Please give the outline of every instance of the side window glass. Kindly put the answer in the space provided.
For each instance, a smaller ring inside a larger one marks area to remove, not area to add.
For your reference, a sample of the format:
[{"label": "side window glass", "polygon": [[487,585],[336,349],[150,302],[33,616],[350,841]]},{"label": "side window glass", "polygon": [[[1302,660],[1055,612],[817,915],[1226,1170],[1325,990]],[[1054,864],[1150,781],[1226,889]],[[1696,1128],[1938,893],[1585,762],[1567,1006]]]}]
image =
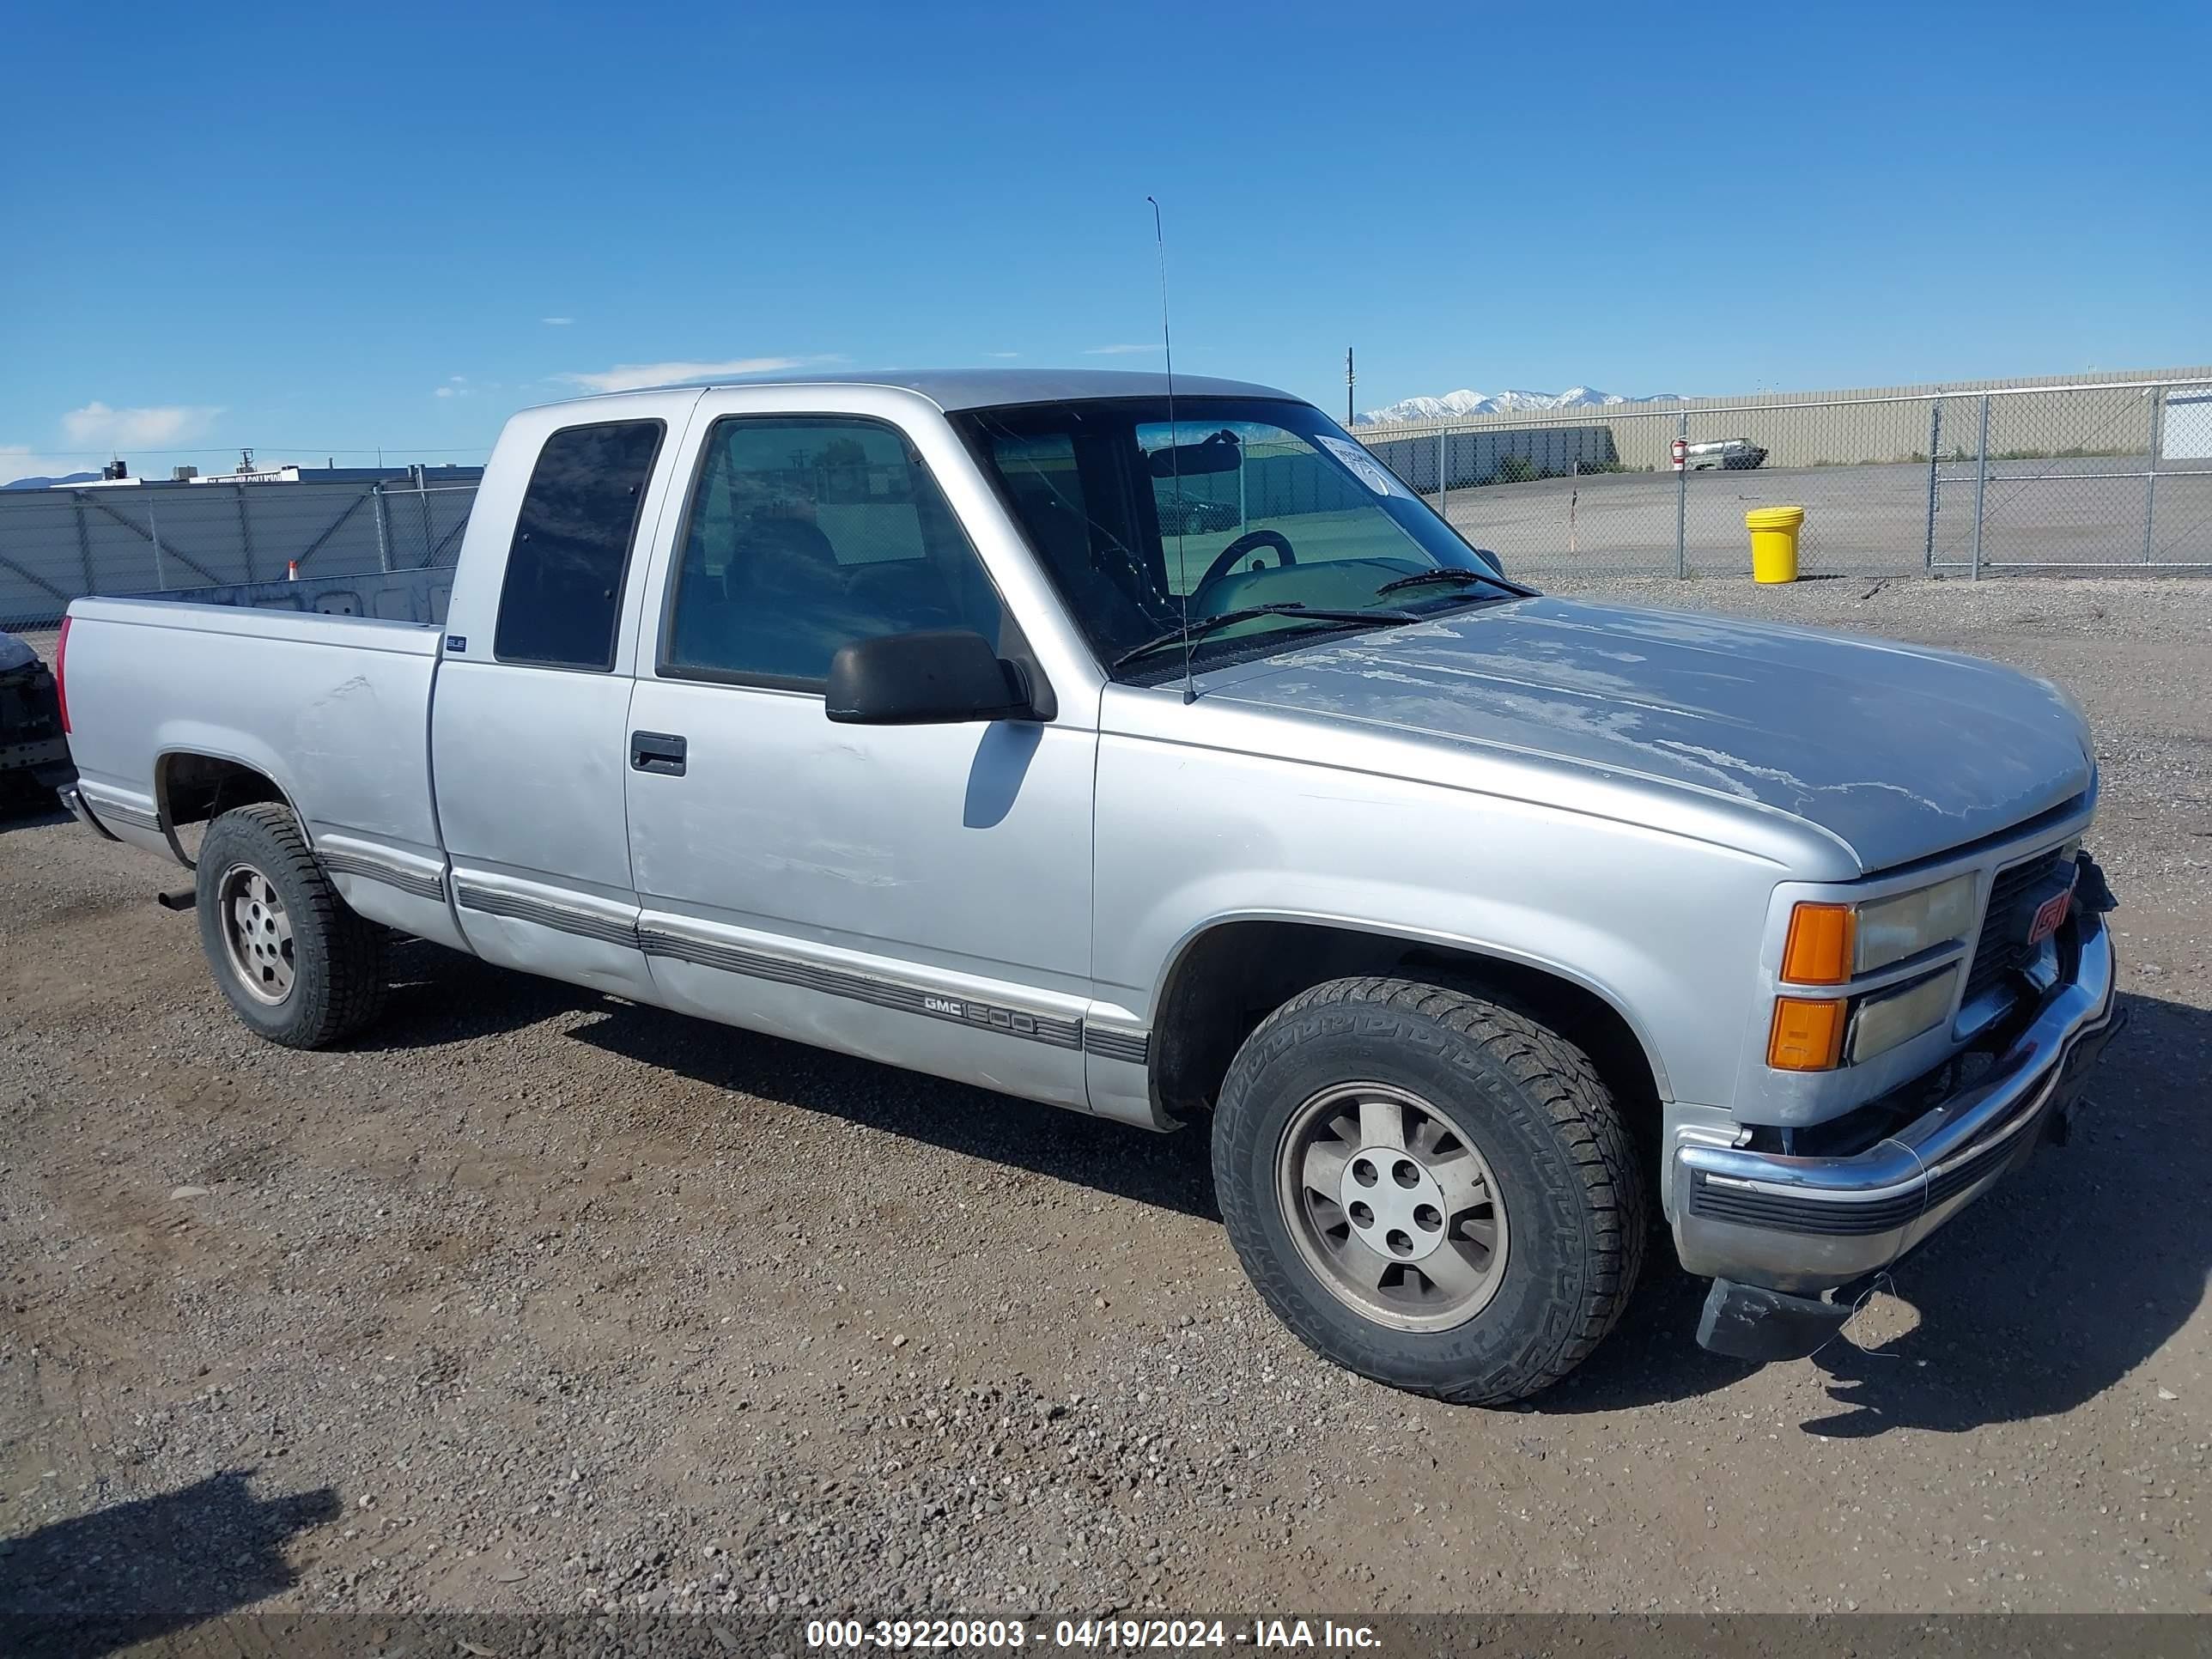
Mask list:
[{"label": "side window glass", "polygon": [[495,634],[494,655],[501,661],[607,672],[613,665],[626,569],[645,493],[664,429],[658,420],[568,428],[552,433],[540,453],[525,494],[507,563]]},{"label": "side window glass", "polygon": [[896,430],[875,422],[841,416],[724,419],[710,433],[686,528],[663,666],[680,677],[738,678],[801,686],[820,684],[837,648],[854,640],[927,629],[966,628],[997,642],[1001,620],[999,601],[975,553],[930,475]]}]

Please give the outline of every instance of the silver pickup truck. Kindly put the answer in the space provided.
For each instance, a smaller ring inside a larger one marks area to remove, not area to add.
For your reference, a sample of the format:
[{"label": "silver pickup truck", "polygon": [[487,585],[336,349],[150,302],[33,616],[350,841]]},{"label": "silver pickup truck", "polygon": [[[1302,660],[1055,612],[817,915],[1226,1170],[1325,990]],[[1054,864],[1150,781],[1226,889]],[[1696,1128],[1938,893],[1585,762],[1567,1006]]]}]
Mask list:
[{"label": "silver pickup truck", "polygon": [[1855,1292],[2062,1127],[2116,1017],[2108,890],[2083,851],[2098,777],[2081,712],[2057,686],[1969,658],[1788,628],[1551,599],[1508,579],[1318,410],[1264,386],[1138,374],[949,373],[631,392],[523,411],[504,428],[453,570],[326,579],[213,598],[78,601],[60,655],[80,816],[99,832],[197,866],[192,904],[217,986],[252,1029],[301,1048],[341,1042],[376,1016],[394,932],[635,1000],[1158,1130],[1206,1121],[1227,1233],[1263,1297],[1317,1351],[1383,1382],[1459,1401],[1504,1402],[1560,1379],[1607,1334],[1638,1277],[1656,1206],[1686,1270],[1711,1279],[1699,1340],[1747,1358],[1805,1353],[1837,1330]]}]

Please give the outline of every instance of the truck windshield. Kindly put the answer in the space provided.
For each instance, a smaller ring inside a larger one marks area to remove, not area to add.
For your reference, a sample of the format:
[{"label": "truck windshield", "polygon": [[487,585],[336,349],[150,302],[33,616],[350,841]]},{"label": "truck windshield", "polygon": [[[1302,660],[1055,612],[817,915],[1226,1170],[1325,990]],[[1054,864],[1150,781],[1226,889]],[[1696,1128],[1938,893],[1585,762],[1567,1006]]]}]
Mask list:
[{"label": "truck windshield", "polygon": [[[951,417],[976,459],[993,479],[1103,662],[1126,664],[1121,677],[1143,680],[1174,672],[1182,654],[1140,649],[1182,625],[1234,611],[1253,613],[1206,631],[1192,647],[1194,659],[1220,663],[1273,647],[1274,635],[1360,628],[1359,613],[1374,611],[1373,627],[1528,592],[1504,580],[1417,495],[1316,409],[1294,401],[1179,397],[1171,424],[1164,398],[1085,400],[967,410]],[[1403,579],[1442,569],[1469,574],[1406,585]]]}]

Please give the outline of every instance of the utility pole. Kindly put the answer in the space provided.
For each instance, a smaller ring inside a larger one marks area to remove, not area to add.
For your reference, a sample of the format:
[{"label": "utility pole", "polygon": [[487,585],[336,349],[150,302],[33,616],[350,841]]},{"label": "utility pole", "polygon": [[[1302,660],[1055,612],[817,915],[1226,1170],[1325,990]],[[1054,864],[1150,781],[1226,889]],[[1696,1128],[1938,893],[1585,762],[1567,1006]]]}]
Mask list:
[{"label": "utility pole", "polygon": [[1353,387],[1356,380],[1352,348],[1347,346],[1346,359],[1346,428],[1352,427],[1355,422]]}]

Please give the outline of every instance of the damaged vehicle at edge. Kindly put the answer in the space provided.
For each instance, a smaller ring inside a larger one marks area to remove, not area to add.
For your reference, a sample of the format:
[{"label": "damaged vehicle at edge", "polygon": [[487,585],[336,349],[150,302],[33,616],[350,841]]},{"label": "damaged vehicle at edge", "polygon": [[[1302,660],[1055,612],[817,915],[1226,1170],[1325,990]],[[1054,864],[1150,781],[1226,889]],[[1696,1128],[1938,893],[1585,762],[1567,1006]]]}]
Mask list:
[{"label": "damaged vehicle at edge", "polygon": [[0,808],[10,808],[46,799],[74,776],[64,731],[55,677],[28,644],[12,634],[0,632]]}]

